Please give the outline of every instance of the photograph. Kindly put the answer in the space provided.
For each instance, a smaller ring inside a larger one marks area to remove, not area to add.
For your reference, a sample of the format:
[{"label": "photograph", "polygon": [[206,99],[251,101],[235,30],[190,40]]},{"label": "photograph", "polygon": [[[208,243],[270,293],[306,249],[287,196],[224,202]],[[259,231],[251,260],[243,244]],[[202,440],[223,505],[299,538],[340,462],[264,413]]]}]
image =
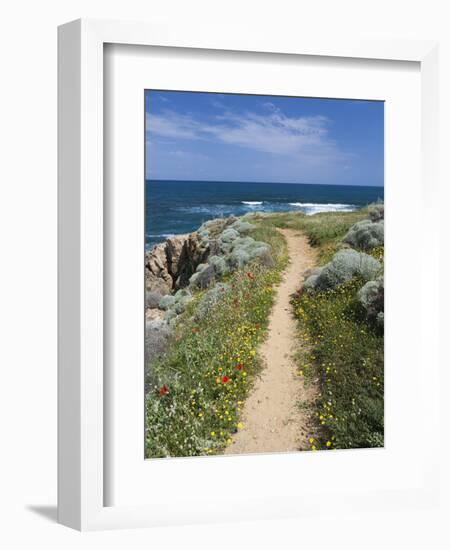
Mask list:
[{"label": "photograph", "polygon": [[144,272],[145,394],[145,459],[159,458],[384,448],[384,102],[351,98],[344,99],[145,89],[145,229]]}]

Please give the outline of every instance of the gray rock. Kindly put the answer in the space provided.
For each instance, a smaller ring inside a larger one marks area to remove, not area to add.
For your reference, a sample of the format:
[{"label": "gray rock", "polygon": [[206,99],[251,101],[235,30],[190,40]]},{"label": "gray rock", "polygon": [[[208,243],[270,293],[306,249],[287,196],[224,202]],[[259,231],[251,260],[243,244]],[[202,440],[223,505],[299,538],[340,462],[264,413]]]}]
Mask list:
[{"label": "gray rock", "polygon": [[159,307],[159,303],[161,299],[163,296],[161,293],[149,290],[150,291],[146,291],[145,295],[146,305],[146,309],[154,309]]}]

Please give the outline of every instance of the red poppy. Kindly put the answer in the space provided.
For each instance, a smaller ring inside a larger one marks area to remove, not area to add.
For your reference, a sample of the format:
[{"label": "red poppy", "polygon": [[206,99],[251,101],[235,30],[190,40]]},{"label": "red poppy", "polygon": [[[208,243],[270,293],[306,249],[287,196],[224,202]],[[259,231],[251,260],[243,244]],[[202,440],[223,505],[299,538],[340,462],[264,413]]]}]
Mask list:
[{"label": "red poppy", "polygon": [[162,397],[168,393],[168,389],[166,385],[164,385],[160,388],[159,389],[159,393],[160,397]]},{"label": "red poppy", "polygon": [[225,375],[221,377],[221,383],[225,385],[229,380],[229,377]]},{"label": "red poppy", "polygon": [[236,369],[240,371],[241,369],[242,371],[242,366],[239,362],[236,366]]},{"label": "red poppy", "polygon": [[251,272],[247,272],[247,274],[246,274],[249,279],[254,279],[254,277],[252,273]]},{"label": "red poppy", "polygon": [[192,327],[192,332],[193,334],[197,334],[199,331],[200,330],[196,327],[194,327],[193,329]]},{"label": "red poppy", "polygon": [[236,306],[238,305],[238,301],[237,298],[234,298],[232,301],[233,305]]}]

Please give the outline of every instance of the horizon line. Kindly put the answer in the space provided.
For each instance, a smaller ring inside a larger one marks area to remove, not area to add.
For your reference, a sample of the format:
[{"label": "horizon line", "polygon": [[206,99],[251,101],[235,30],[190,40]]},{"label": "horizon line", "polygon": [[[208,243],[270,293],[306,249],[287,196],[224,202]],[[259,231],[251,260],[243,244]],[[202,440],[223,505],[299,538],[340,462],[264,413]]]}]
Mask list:
[{"label": "horizon line", "polygon": [[199,180],[197,179],[193,180],[189,179],[185,180],[176,179],[158,178],[149,178],[145,177],[145,181],[148,182],[155,181],[166,182],[209,183],[234,183],[267,184],[303,185],[333,186],[358,187],[373,187],[380,188],[384,189],[384,182],[380,185],[370,185],[348,184],[343,184],[335,183],[337,184],[326,183],[298,182],[285,182],[265,181],[261,181],[225,180]]}]

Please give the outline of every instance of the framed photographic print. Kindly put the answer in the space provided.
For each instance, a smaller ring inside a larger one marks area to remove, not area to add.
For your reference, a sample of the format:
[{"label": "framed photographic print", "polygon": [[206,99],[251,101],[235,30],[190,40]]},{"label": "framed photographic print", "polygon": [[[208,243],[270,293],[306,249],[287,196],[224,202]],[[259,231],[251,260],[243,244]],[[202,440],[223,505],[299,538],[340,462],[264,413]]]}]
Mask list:
[{"label": "framed photographic print", "polygon": [[[81,20],[59,29],[59,521],[82,530],[315,514],[326,505],[367,510],[432,503],[437,491],[436,459],[427,447],[411,448],[415,432],[434,425],[437,363],[436,329],[437,295],[426,295],[438,251],[426,244],[436,240],[432,223],[437,142],[436,51],[435,43],[374,41],[315,41],[290,37],[229,37],[223,29],[204,34],[185,29],[177,35],[151,24]],[[417,311],[410,315],[412,294]]]}]

